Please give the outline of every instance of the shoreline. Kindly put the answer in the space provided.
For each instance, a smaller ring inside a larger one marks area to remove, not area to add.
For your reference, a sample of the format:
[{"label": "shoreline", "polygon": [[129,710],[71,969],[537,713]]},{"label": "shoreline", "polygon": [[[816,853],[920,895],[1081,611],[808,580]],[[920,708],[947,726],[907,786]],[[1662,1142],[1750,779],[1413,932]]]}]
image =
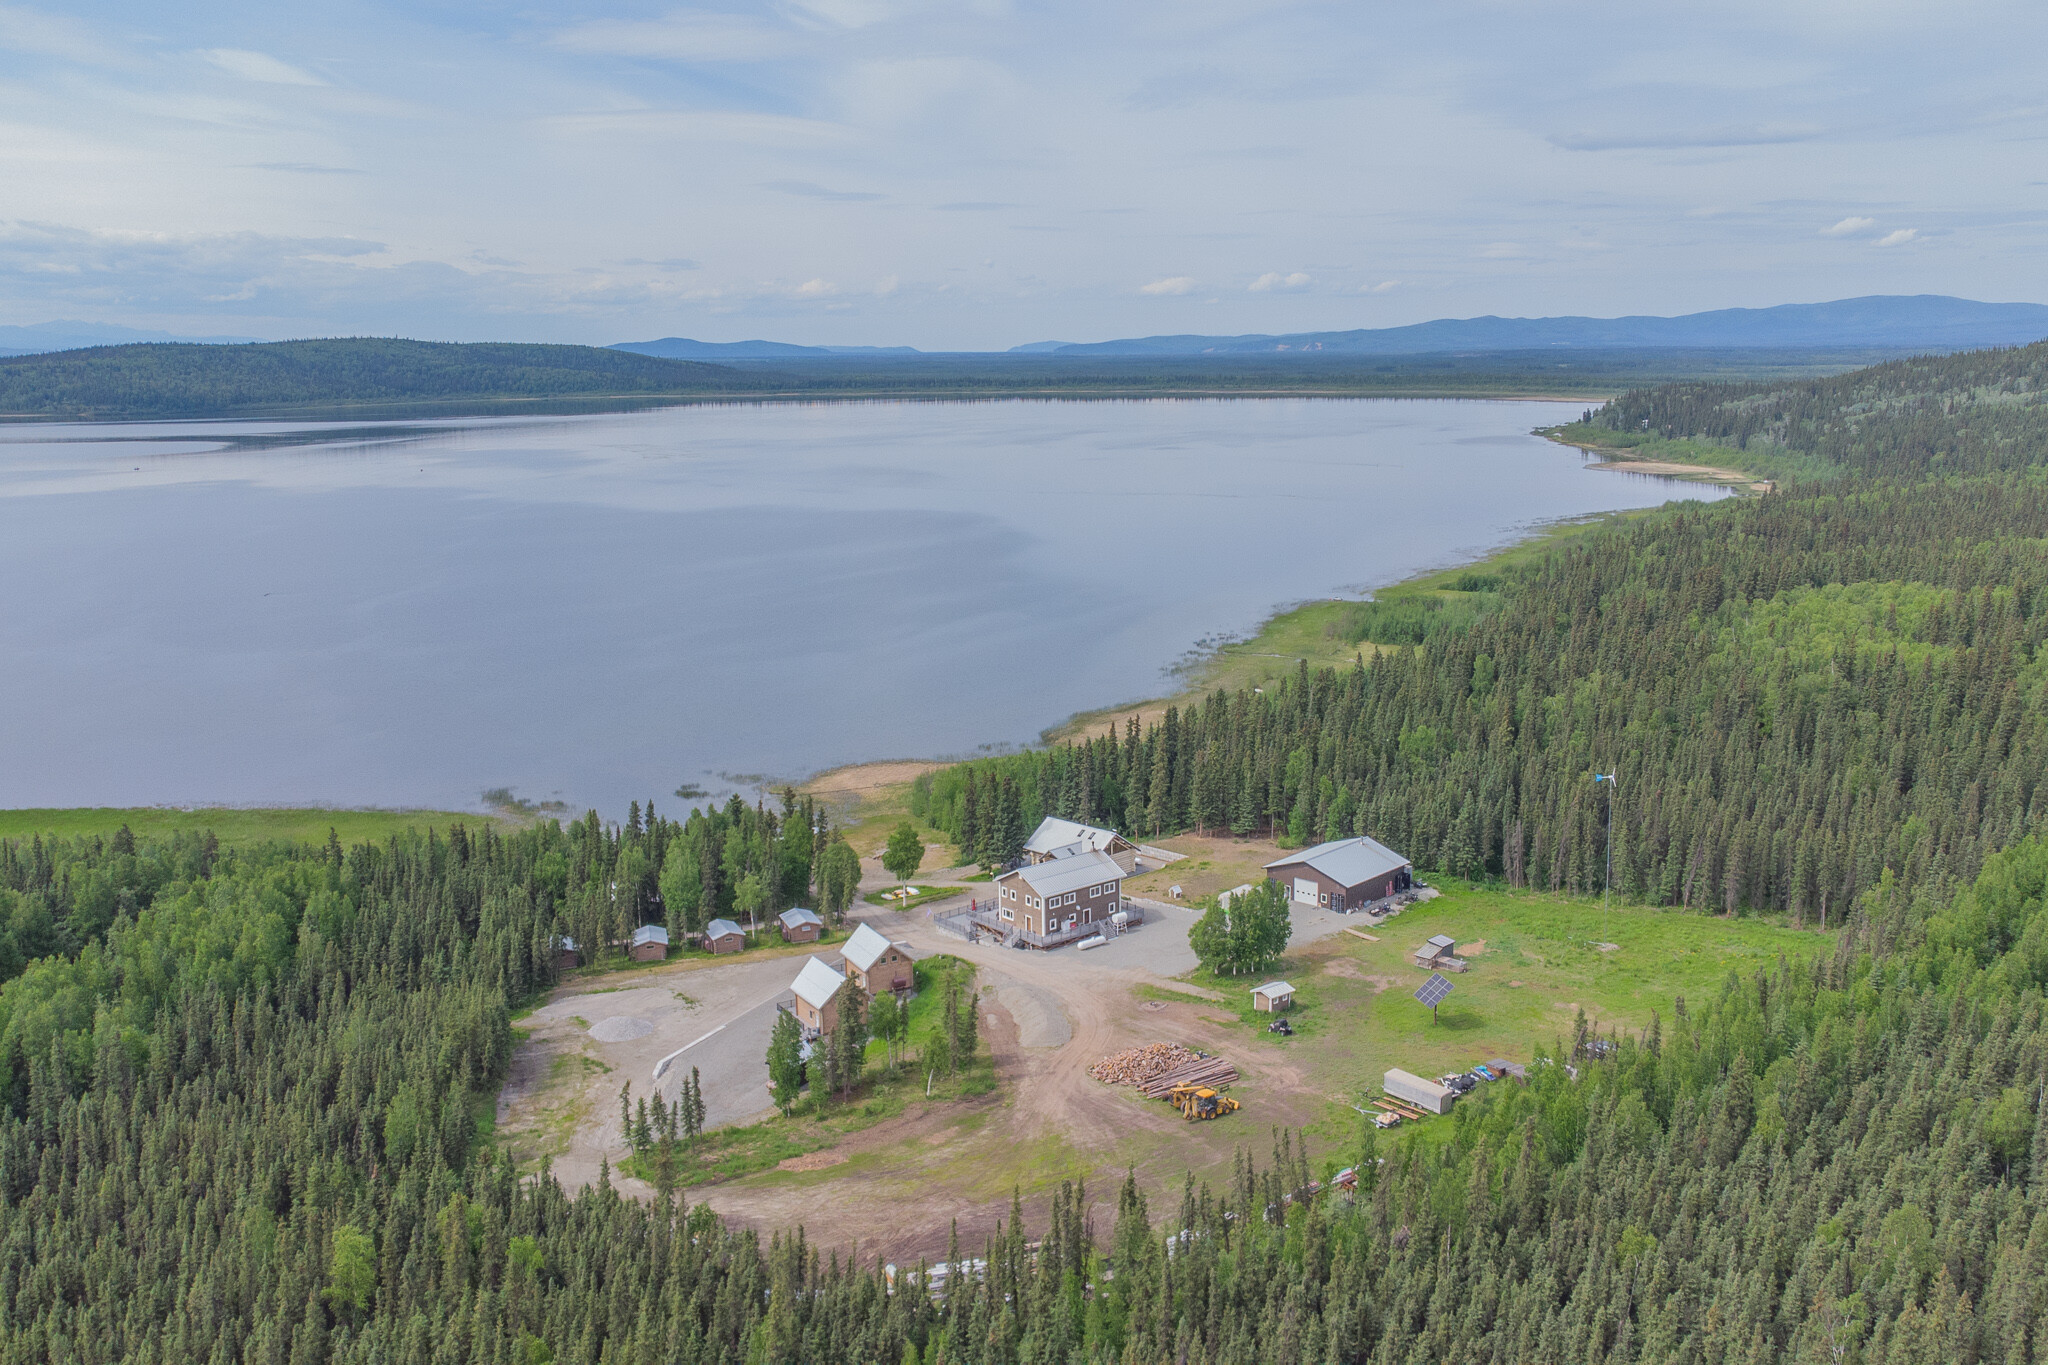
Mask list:
[{"label": "shoreline", "polygon": [[[1169,671],[1182,684],[1171,692],[1077,712],[1039,732],[1038,744],[1051,745],[1075,739],[1135,715],[1149,725],[1169,707],[1182,706],[1219,688],[1233,691],[1278,680],[1306,662],[1310,668],[1337,667],[1374,656],[1383,646],[1344,639],[1339,627],[1346,614],[1365,603],[1421,595],[1442,596],[1460,591],[1452,583],[1536,557],[1563,541],[1618,522],[1650,515],[1655,507],[1601,512],[1531,527],[1526,535],[1477,558],[1425,570],[1364,597],[1310,599],[1274,611],[1251,636],[1192,651]],[[511,812],[500,808],[474,814],[410,808],[345,808],[304,803],[286,807],[27,808],[0,811],[0,838],[29,833],[26,817],[47,817],[46,829],[81,828],[104,816],[117,822],[147,811],[165,823],[197,827],[194,818],[210,813],[233,817],[272,811],[281,816],[366,817],[381,825],[415,815],[504,822],[562,814],[545,810]],[[832,766],[790,782],[796,790],[817,797],[857,827],[892,817],[916,776],[972,758],[899,757]],[[1628,458],[1626,453],[1563,438],[1556,427],[1536,431],[1551,442],[1603,457],[1588,468],[1669,477],[1729,488],[1744,497],[1772,491],[1774,482],[1734,468]]]}]

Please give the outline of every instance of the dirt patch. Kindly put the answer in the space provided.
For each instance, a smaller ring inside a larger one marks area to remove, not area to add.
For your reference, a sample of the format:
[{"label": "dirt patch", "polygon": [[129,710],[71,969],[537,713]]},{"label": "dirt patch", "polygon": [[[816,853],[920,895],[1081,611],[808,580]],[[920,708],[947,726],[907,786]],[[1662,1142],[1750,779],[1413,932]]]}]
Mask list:
[{"label": "dirt patch", "polygon": [[777,1169],[787,1171],[802,1172],[819,1170],[842,1164],[848,1159],[837,1151],[828,1150],[809,1153],[795,1157],[785,1159],[777,1164]]},{"label": "dirt patch", "polygon": [[1398,983],[1397,979],[1383,974],[1369,974],[1361,978],[1379,990],[1383,991],[1394,988]]},{"label": "dirt patch", "polygon": [[1339,957],[1331,960],[1324,965],[1323,970],[1325,974],[1342,978],[1362,981],[1368,979],[1367,974],[1359,964],[1349,958]]},{"label": "dirt patch", "polygon": [[1168,1003],[1164,1001],[1153,1000],[1144,1002],[1140,1008],[1147,1012],[1160,1012],[1168,1009]]},{"label": "dirt patch", "polygon": [[1520,988],[1525,984],[1519,980],[1510,980],[1504,984],[1510,988]]},{"label": "dirt patch", "polygon": [[1458,956],[1468,958],[1482,954],[1486,951],[1487,945],[1485,940],[1477,940],[1468,944],[1459,945],[1455,951]]},{"label": "dirt patch", "polygon": [[923,774],[945,766],[937,762],[901,760],[869,763],[834,769],[814,776],[799,788],[802,792],[823,797],[863,795],[884,788],[908,784]]},{"label": "dirt patch", "polygon": [[1619,950],[1620,945],[1609,942],[1597,942],[1592,945],[1598,950],[1603,953],[1611,953]]}]

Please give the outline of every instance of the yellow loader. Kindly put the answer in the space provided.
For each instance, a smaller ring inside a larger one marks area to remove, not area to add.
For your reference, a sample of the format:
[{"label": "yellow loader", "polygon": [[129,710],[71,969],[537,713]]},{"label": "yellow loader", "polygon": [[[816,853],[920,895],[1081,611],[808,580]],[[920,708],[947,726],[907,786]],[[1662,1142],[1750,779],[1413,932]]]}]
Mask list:
[{"label": "yellow loader", "polygon": [[1189,1121],[1214,1119],[1224,1114],[1235,1112],[1241,1107],[1238,1101],[1205,1086],[1178,1085],[1169,1093],[1169,1101]]}]

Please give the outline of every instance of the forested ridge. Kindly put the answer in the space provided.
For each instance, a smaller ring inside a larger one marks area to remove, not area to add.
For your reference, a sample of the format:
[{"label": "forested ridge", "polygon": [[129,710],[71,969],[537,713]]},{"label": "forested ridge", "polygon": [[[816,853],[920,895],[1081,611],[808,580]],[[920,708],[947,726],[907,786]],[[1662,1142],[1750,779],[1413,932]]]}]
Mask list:
[{"label": "forested ridge", "polygon": [[650,357],[597,347],[503,343],[439,343],[390,338],[339,338],[236,345],[153,343],[101,347],[0,358],[0,413],[91,416],[228,415],[251,409],[485,398],[533,399],[596,395],[716,394],[759,387],[723,366]]},{"label": "forested ridge", "polygon": [[1826,378],[1759,382],[1678,383],[1632,390],[1589,416],[1584,433],[1598,443],[1619,444],[1639,436],[1714,444],[1755,455],[1784,450],[1841,470],[1916,479],[1931,473],[1978,473],[2038,467],[2048,446],[2048,341],[2026,346],[1896,360]]}]

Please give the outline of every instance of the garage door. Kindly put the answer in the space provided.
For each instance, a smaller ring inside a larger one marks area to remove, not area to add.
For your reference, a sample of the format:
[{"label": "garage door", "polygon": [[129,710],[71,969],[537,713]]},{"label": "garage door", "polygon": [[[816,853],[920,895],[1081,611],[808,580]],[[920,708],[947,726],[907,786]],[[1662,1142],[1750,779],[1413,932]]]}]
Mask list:
[{"label": "garage door", "polygon": [[1318,883],[1312,880],[1296,878],[1293,883],[1293,897],[1299,903],[1313,906],[1319,904]]}]

